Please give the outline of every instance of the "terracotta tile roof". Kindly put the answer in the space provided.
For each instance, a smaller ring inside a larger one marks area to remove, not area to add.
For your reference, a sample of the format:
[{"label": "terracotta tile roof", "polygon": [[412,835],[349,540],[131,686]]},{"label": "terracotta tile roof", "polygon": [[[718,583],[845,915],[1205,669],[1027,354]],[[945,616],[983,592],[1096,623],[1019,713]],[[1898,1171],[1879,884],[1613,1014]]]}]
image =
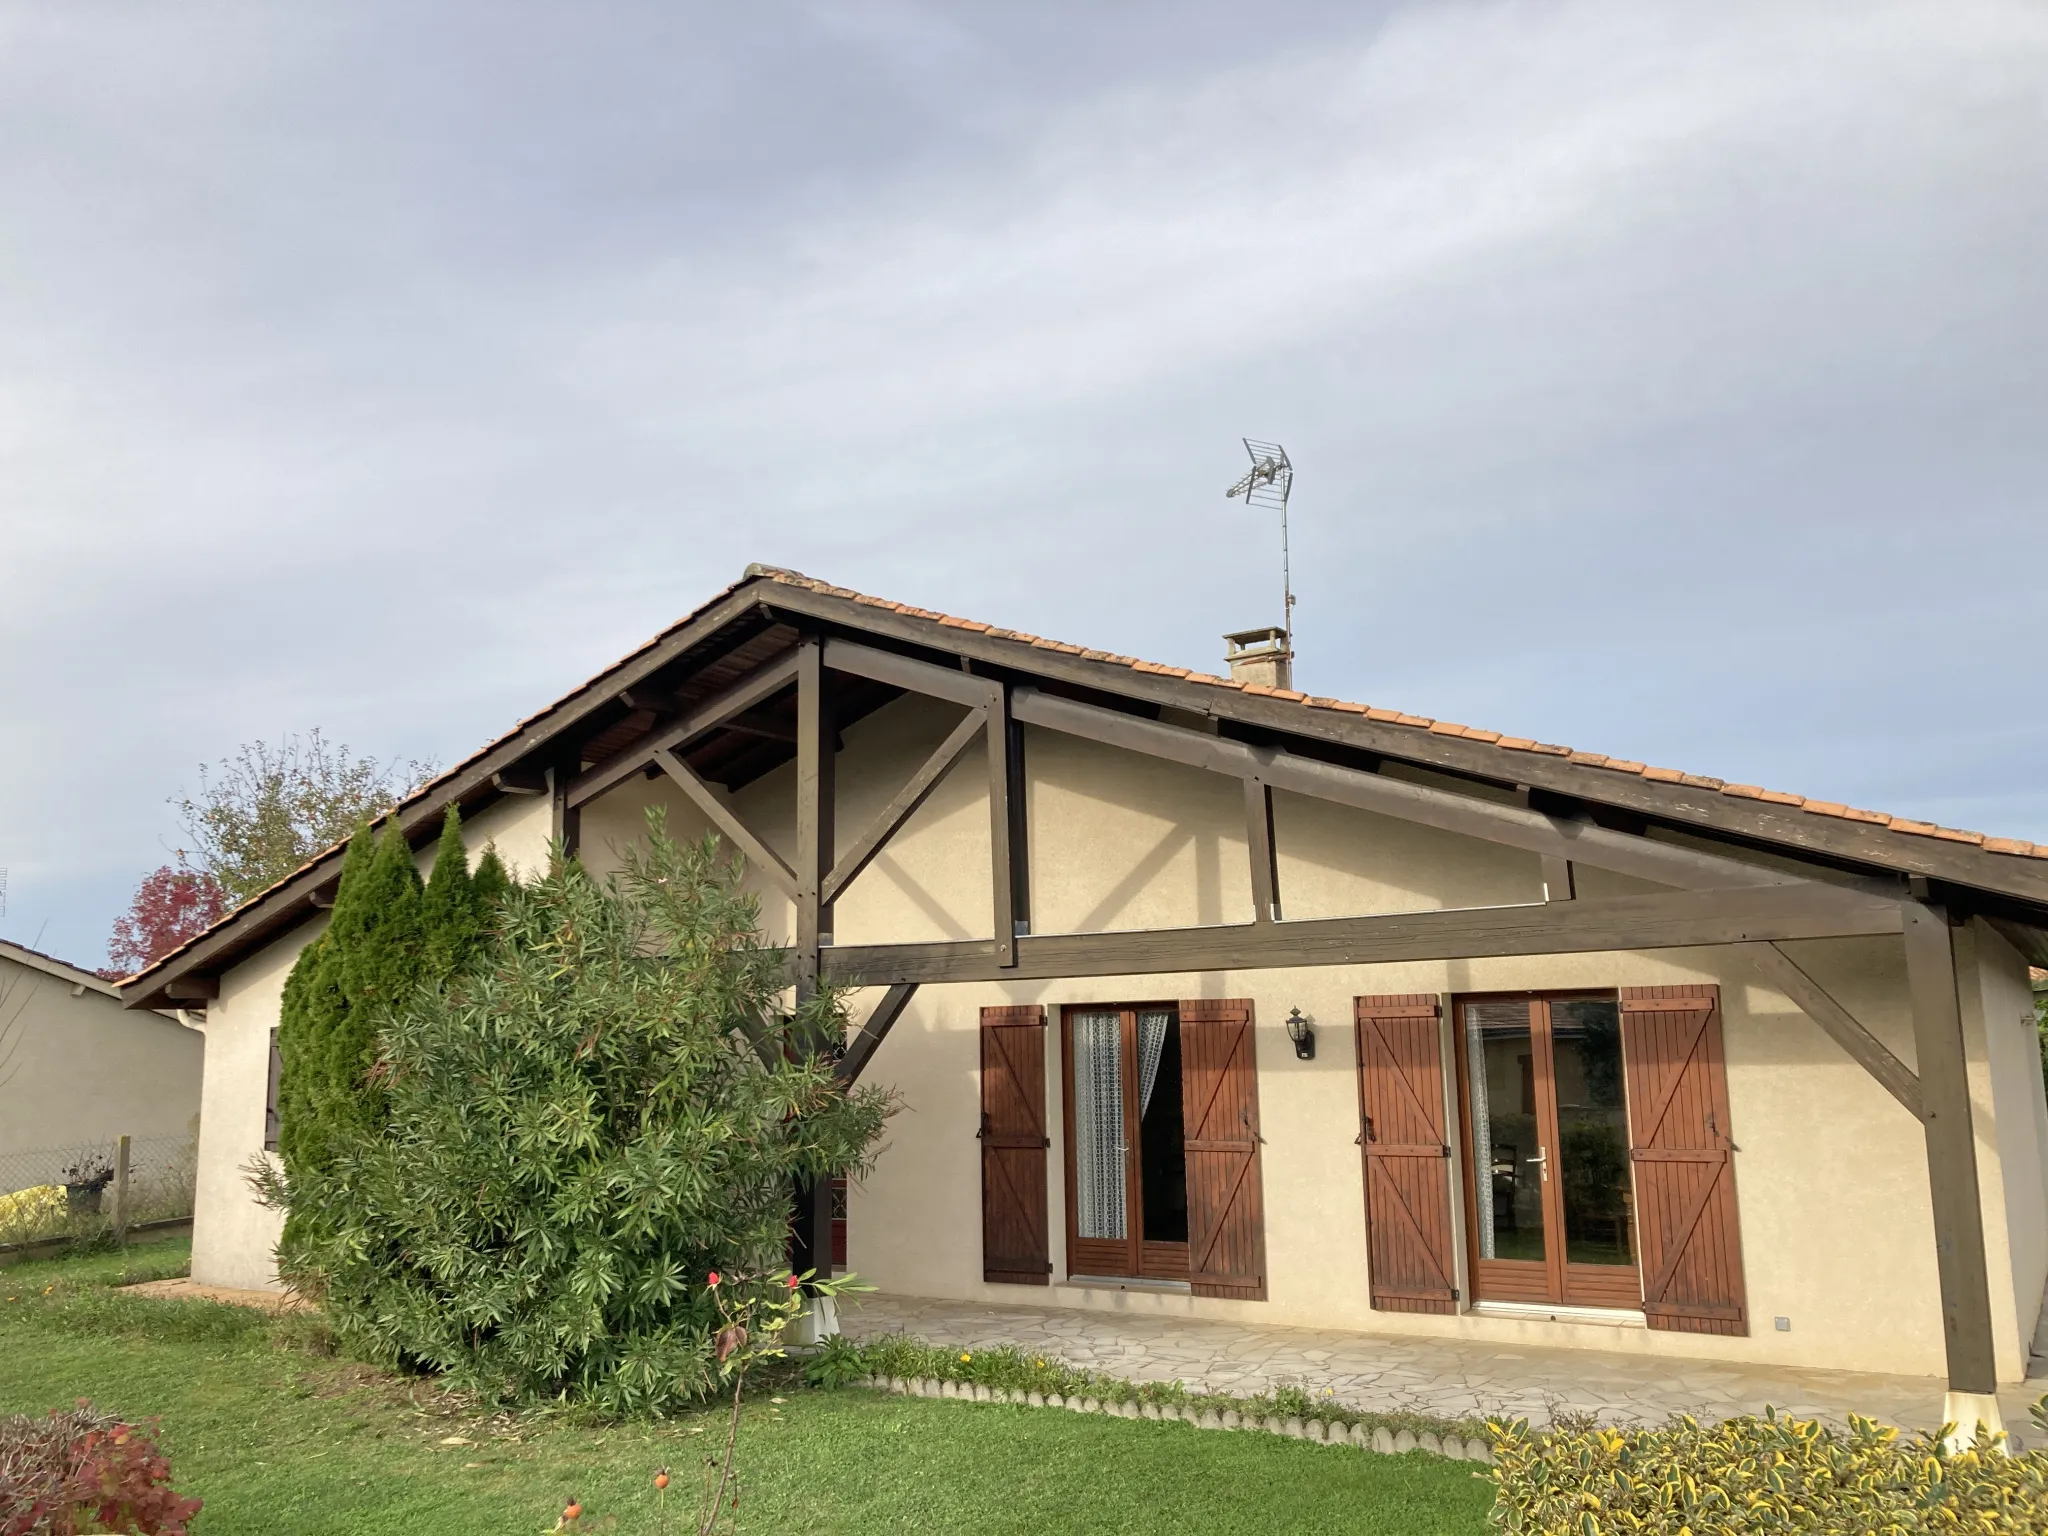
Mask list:
[{"label": "terracotta tile roof", "polygon": [[1672,783],[1804,810],[1811,814],[1883,827],[1897,834],[1971,844],[1991,853],[2048,860],[2048,844],[1998,837],[1750,785],[1730,785],[1716,779],[1542,743],[1489,730],[1415,716],[1402,712],[1217,677],[1026,635],[861,594],[786,569],[756,566],[749,572],[783,584],[968,629],[1150,673],[1167,673],[1193,683],[1300,702],[1306,708],[1364,714],[1370,720],[1490,745],[1504,752],[1523,752],[1567,757],[1571,762],[1655,782]]}]

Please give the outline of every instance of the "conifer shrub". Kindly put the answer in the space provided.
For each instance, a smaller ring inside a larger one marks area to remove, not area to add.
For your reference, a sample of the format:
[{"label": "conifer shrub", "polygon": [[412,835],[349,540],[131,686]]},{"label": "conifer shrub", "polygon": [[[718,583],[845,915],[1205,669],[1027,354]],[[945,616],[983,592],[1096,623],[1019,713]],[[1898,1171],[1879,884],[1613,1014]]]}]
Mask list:
[{"label": "conifer shrub", "polygon": [[449,977],[476,958],[511,882],[494,850],[487,850],[472,876],[456,810],[452,805],[446,815],[431,878],[423,887],[405,839],[390,822],[380,838],[361,826],[345,852],[335,903],[327,930],[301,953],[284,988],[280,1020],[279,1150],[288,1171],[312,1172],[330,1165],[338,1142],[376,1132],[384,1121],[383,1087],[374,1074],[377,1035],[386,1018],[425,980]]},{"label": "conifer shrub", "polygon": [[1712,1532],[1813,1533],[1817,1536],[1917,1536],[1921,1533],[2048,1532],[2048,1454],[2010,1455],[1983,1436],[1974,1448],[1948,1453],[1939,1435],[1921,1434],[1903,1441],[1896,1430],[1856,1416],[1847,1431],[1768,1413],[1704,1425],[1684,1416],[1657,1430],[1568,1427],[1533,1433],[1524,1421],[1491,1424],[1497,1497],[1491,1520],[1501,1530],[1540,1536],[1698,1536]]},{"label": "conifer shrub", "polygon": [[785,956],[760,940],[757,905],[713,837],[689,846],[670,840],[658,809],[620,873],[601,883],[558,857],[545,878],[506,893],[494,937],[467,970],[421,986],[385,1027],[376,1066],[389,1117],[379,1133],[344,1138],[328,1166],[290,1167],[288,1189],[272,1182],[271,1197],[320,1209],[320,1220],[287,1227],[279,1268],[292,1283],[321,1295],[341,1345],[388,1365],[439,1372],[497,1402],[570,1396],[610,1412],[656,1412],[706,1394],[719,1382],[718,1314],[711,1273],[786,1271],[792,1179],[864,1170],[889,1106],[879,1090],[846,1091],[806,1042],[844,1038],[845,1012],[829,992],[779,1015]]}]

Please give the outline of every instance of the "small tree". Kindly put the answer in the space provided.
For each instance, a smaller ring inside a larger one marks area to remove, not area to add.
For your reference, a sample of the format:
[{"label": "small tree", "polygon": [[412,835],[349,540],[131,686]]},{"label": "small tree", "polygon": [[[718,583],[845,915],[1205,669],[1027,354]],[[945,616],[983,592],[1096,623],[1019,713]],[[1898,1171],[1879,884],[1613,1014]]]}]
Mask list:
[{"label": "small tree", "polygon": [[354,757],[347,745],[329,745],[317,727],[302,737],[288,735],[276,746],[260,741],[242,745],[233,756],[201,770],[198,794],[182,793],[171,800],[190,845],[178,851],[180,864],[214,880],[234,906],[285,877],[315,855],[343,840],[361,823],[374,820],[428,781],[436,770],[430,762],[381,763],[376,759]]},{"label": "small tree", "polygon": [[780,1016],[784,955],[760,942],[757,905],[714,840],[679,846],[651,810],[647,844],[605,885],[559,857],[545,880],[507,894],[496,938],[470,970],[421,990],[386,1028],[377,1068],[389,1091],[386,1134],[345,1140],[329,1168],[289,1168],[289,1184],[258,1174],[268,1198],[318,1206],[323,1219],[286,1234],[279,1267],[294,1282],[321,1293],[342,1340],[384,1362],[440,1371],[495,1400],[578,1397],[611,1411],[657,1411],[715,1390],[730,1352],[710,1273],[785,1274],[791,1182],[865,1167],[888,1105],[879,1090],[848,1091],[803,1043],[844,1037],[844,1009],[825,993]]},{"label": "small tree", "polygon": [[406,839],[390,823],[380,838],[360,828],[344,855],[332,917],[325,933],[302,951],[284,988],[280,1022],[280,1152],[289,1170],[303,1173],[330,1162],[337,1138],[372,1133],[383,1126],[383,1087],[374,1074],[377,1032],[392,1009],[407,999],[423,979],[446,979],[474,960],[511,882],[494,849],[487,849],[474,876],[470,872],[457,809],[446,812],[430,882],[423,889]]},{"label": "small tree", "polygon": [[327,1165],[341,1139],[374,1133],[383,1123],[383,1087],[373,1077],[377,1032],[387,1011],[411,994],[423,971],[426,945],[422,914],[422,889],[409,846],[394,823],[378,838],[362,827],[349,844],[328,930],[302,953],[286,983],[280,1015],[280,1152],[293,1174]]},{"label": "small tree", "polygon": [[498,907],[511,882],[493,846],[487,847],[474,874],[470,871],[457,808],[452,805],[446,811],[434,863],[420,904],[426,975],[452,977],[474,958],[487,936]]},{"label": "small tree", "polygon": [[143,879],[138,887],[129,911],[116,920],[108,948],[109,967],[103,973],[114,979],[138,972],[198,935],[224,915],[229,905],[220,884],[204,873],[164,865]]}]

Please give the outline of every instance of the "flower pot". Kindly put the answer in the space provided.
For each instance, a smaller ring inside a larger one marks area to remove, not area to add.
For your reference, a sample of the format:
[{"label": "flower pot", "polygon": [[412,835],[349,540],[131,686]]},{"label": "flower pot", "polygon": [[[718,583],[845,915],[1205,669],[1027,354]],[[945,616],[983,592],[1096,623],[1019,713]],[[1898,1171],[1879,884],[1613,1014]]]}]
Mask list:
[{"label": "flower pot", "polygon": [[70,1183],[65,1185],[68,1213],[73,1216],[96,1216],[102,1213],[102,1202],[107,1180],[94,1180],[80,1183]]}]

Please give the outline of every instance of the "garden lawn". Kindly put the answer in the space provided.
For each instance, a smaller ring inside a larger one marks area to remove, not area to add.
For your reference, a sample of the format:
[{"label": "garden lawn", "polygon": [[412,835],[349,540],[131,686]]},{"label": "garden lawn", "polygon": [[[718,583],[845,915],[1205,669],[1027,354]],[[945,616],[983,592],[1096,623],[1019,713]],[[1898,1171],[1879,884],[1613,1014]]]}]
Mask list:
[{"label": "garden lawn", "polygon": [[[80,1398],[132,1418],[158,1417],[178,1490],[206,1501],[193,1536],[491,1536],[547,1530],[571,1494],[586,1507],[582,1528],[630,1536],[656,1531],[653,1472],[672,1469],[670,1532],[688,1530],[704,1455],[725,1428],[719,1411],[658,1423],[592,1424],[560,1418],[483,1416],[422,1382],[392,1377],[320,1354],[318,1324],[194,1301],[155,1301],[113,1293],[111,1284],[183,1272],[184,1244],[165,1244],[0,1270],[0,1412],[42,1413]],[[741,1532],[1344,1532],[1473,1536],[1485,1529],[1492,1488],[1466,1463],[1320,1446],[1264,1435],[1203,1432],[1186,1425],[792,1386],[785,1377],[750,1400],[740,1437]]]}]

